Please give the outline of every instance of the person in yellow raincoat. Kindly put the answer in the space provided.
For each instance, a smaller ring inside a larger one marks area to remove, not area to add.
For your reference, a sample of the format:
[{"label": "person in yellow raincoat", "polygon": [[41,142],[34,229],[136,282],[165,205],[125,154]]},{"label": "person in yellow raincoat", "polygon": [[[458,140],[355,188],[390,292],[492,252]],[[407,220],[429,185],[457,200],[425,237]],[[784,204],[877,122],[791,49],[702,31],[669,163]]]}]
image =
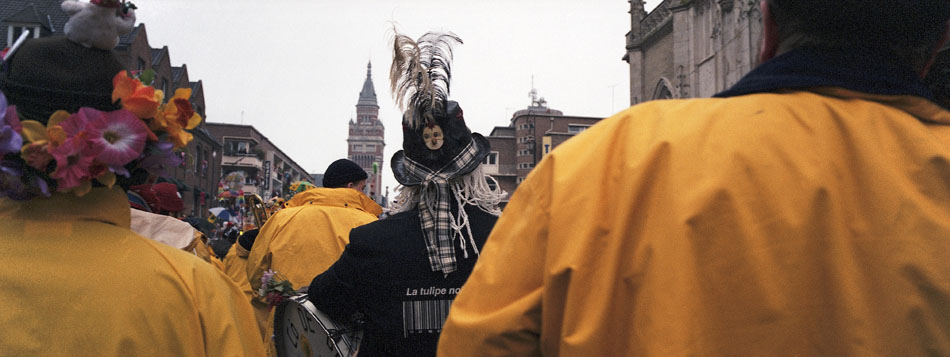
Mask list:
[{"label": "person in yellow raincoat", "polygon": [[[286,202],[285,207],[270,217],[260,231],[247,258],[246,273],[253,291],[258,291],[262,283],[261,278],[266,271],[272,270],[288,280],[297,290],[307,287],[313,277],[323,272],[339,258],[349,241],[349,232],[353,228],[375,221],[382,212],[382,208],[362,192],[368,175],[358,164],[346,159],[340,159],[331,164],[324,174],[323,187],[316,187],[297,194],[290,200]],[[270,310],[264,340],[272,347],[271,338],[274,322],[274,309]]]},{"label": "person in yellow raincoat", "polygon": [[376,220],[383,209],[361,191],[368,176],[358,164],[346,159],[340,159],[331,164],[324,175],[323,187],[316,187],[297,194],[262,227],[248,258],[247,274],[253,288],[258,289],[261,284],[260,278],[266,270],[274,270],[290,281],[296,289],[306,287],[314,276],[324,271],[338,258],[349,241],[348,237],[350,229]]},{"label": "person in yellow raincoat", "polygon": [[[76,23],[74,15],[65,26],[65,36],[26,40],[7,60],[0,75],[0,247],[0,356],[260,356],[265,353],[250,305],[226,275],[195,256],[177,248],[142,237],[130,230],[131,212],[125,189],[140,183],[147,174],[168,164],[173,143],[165,141],[173,135],[168,128],[149,130],[147,121],[166,115],[201,122],[186,99],[169,100],[174,108],[161,105],[161,92],[128,77],[112,48],[90,48],[71,39],[97,23],[92,18]],[[125,100],[134,87],[150,110],[134,113]],[[132,9],[122,6],[121,10],[109,7],[95,11],[117,16]],[[103,2],[80,5],[88,9],[110,4]],[[178,143],[187,144],[189,138],[180,137]],[[105,26],[92,29],[97,34]]]},{"label": "person in yellow raincoat", "polygon": [[762,4],[764,30],[763,63],[717,98],[657,101],[637,105],[598,124],[549,153],[518,188],[490,236],[475,269],[452,306],[439,343],[439,355],[455,356],[782,355],[950,355],[950,113],[932,102],[921,78],[947,35],[950,2],[942,0],[882,1],[766,0]]},{"label": "person in yellow raincoat", "polygon": [[243,233],[231,247],[223,260],[226,274],[235,282],[252,305],[261,335],[263,336],[267,330],[266,324],[268,319],[269,309],[267,305],[258,299],[256,291],[252,290],[246,272],[247,262],[247,258],[259,233],[259,229],[253,229]]}]

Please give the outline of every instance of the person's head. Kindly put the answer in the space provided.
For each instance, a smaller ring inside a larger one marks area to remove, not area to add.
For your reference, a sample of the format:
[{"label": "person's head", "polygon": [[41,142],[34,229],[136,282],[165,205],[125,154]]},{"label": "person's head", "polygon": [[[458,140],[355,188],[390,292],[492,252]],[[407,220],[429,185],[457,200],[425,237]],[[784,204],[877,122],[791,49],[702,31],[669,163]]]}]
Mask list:
[{"label": "person's head", "polygon": [[[414,209],[421,201],[442,200],[438,205],[447,209],[458,197],[468,204],[476,205],[488,213],[499,214],[498,204],[505,195],[495,182],[494,189],[488,184],[488,180],[495,181],[480,170],[480,164],[490,152],[490,143],[482,135],[472,132],[467,126],[462,108],[458,102],[448,99],[450,88],[452,52],[453,45],[462,43],[461,39],[453,33],[428,32],[416,40],[397,33],[394,42],[394,58],[390,78],[393,95],[403,109],[403,138],[402,149],[393,155],[390,166],[401,187],[391,212],[399,212]],[[447,188],[453,195],[429,195],[433,187]]]},{"label": "person's head", "polygon": [[351,188],[362,192],[365,186],[365,182],[368,177],[366,171],[353,161],[346,159],[339,159],[330,164],[326,170],[322,181],[323,187],[330,188]]},{"label": "person's head", "polygon": [[[191,88],[180,88],[167,96],[149,85],[150,79],[145,73],[124,71],[121,59],[111,47],[117,35],[115,23],[118,14],[92,18],[81,16],[87,11],[69,12],[70,18],[62,31],[66,36],[30,39],[9,48],[0,73],[0,154],[4,159],[0,164],[0,197],[23,201],[59,193],[72,193],[81,197],[95,188],[112,188],[115,184],[124,189],[145,183],[150,173],[156,174],[179,165],[182,159],[173,151],[186,146],[193,136],[185,130],[192,129],[202,121],[189,102]],[[89,10],[105,5],[98,3],[77,5]],[[62,5],[69,7],[78,3],[69,1]],[[94,38],[110,40],[85,42]]]},{"label": "person's head", "polygon": [[946,38],[950,13],[950,0],[833,0],[762,0],[761,4],[763,16],[763,44],[760,58],[763,62],[777,55],[796,48],[813,47],[844,49],[863,47],[892,57],[911,66],[915,71],[925,74],[931,60]]},{"label": "person's head", "polygon": [[238,244],[245,250],[249,252],[252,248],[257,236],[259,232],[259,229],[253,229],[245,232],[238,238]]}]

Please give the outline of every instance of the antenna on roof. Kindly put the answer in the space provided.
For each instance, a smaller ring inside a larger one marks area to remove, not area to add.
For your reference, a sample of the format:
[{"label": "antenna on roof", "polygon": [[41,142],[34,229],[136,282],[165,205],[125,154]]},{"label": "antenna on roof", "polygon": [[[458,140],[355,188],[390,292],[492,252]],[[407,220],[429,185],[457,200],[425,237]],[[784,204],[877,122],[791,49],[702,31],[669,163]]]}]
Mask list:
[{"label": "antenna on roof", "polygon": [[534,84],[534,75],[532,75],[531,78],[531,89],[529,92],[529,96],[531,99],[531,105],[535,107],[538,100],[538,92],[535,87]]}]

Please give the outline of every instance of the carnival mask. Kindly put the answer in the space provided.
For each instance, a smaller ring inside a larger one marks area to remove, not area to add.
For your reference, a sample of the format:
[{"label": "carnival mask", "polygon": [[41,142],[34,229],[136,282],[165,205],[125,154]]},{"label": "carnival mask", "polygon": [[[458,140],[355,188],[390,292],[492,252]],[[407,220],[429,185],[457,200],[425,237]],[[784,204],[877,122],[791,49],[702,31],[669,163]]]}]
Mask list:
[{"label": "carnival mask", "polygon": [[442,129],[439,125],[431,125],[424,128],[422,133],[425,144],[430,150],[437,150],[441,148],[444,141],[444,137]]}]

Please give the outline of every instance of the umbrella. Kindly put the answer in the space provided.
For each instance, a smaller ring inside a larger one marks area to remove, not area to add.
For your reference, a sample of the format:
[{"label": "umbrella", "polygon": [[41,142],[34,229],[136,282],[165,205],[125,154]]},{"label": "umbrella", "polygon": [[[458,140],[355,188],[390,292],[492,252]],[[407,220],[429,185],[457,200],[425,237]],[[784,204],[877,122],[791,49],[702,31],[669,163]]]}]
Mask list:
[{"label": "umbrella", "polygon": [[229,212],[225,210],[223,211],[222,211],[216,216],[219,218],[226,221],[230,220],[231,216],[230,212]]},{"label": "umbrella", "polygon": [[193,227],[206,235],[210,235],[210,232],[215,228],[213,224],[204,219],[199,218],[195,217],[190,217],[183,220],[188,223]]},{"label": "umbrella", "polygon": [[221,212],[225,210],[225,208],[223,207],[213,207],[215,208],[210,208],[209,210],[213,215],[218,216]]}]

